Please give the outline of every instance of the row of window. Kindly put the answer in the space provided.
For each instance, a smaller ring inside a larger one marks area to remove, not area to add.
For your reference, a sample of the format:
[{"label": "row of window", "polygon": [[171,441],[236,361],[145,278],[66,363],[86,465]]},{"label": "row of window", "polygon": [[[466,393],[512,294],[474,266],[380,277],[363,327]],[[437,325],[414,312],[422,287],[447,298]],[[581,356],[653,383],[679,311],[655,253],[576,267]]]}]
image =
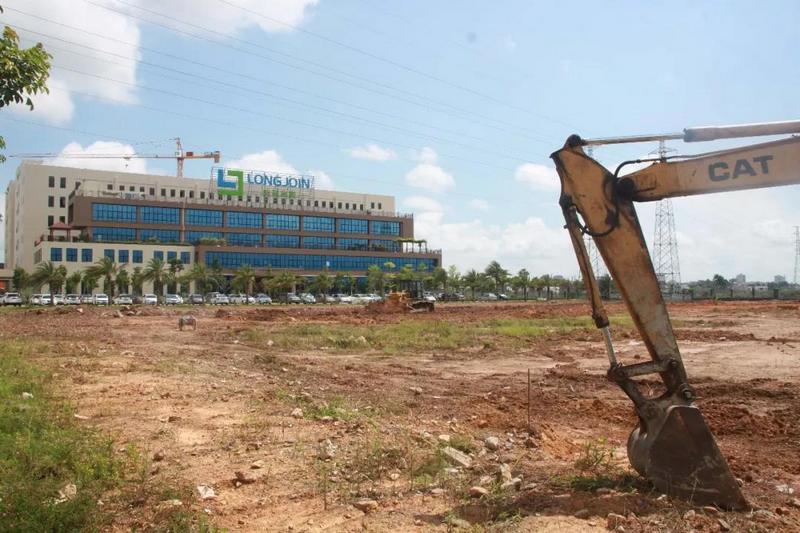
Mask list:
[{"label": "row of window", "polygon": [[[48,176],[48,187],[51,188],[55,188],[55,176]],[[66,177],[60,177],[59,180],[59,187],[63,189],[67,188],[66,187]]]},{"label": "row of window", "polygon": [[[306,236],[302,237],[295,235],[263,235],[259,233],[231,233],[200,231],[185,231],[185,242],[195,245],[200,244],[203,239],[224,239],[228,245],[257,247],[261,246],[285,248],[300,248],[302,243],[302,248],[311,249],[331,249],[385,251],[401,251],[401,244],[397,241],[382,239],[369,240],[365,238],[341,238],[313,236]],[[92,230],[93,240],[97,242],[114,242],[151,241],[163,243],[180,243],[180,232],[176,230],[152,229],[139,229],[139,239],[136,238],[136,230],[132,228],[119,228],[97,227]]]},{"label": "row of window", "polygon": [[398,270],[408,264],[416,271],[423,264],[428,271],[438,266],[436,259],[420,258],[404,258],[398,257],[388,258],[361,256],[339,256],[263,253],[224,252],[209,251],[204,255],[206,264],[219,266],[226,269],[236,269],[244,265],[248,265],[254,268],[321,270],[341,271],[342,270],[365,271],[371,266],[376,265],[386,270],[386,263],[394,263],[394,269]]},{"label": "row of window", "polygon": [[[364,211],[364,204],[341,202],[314,200],[305,199],[305,206],[311,207],[334,208],[334,204],[339,209]],[[194,190],[169,189],[169,195],[166,188],[160,188],[160,197],[185,198],[193,199],[195,195]],[[207,199],[230,200],[230,197],[218,193],[215,198],[214,193],[199,190],[199,199]],[[261,203],[261,195],[246,196],[247,202]],[[382,202],[370,202],[370,210],[382,210]],[[148,196],[156,196],[156,187],[147,187]],[[129,185],[127,192],[137,192],[137,186]],[[279,204],[279,195],[272,196],[273,204]],[[54,176],[49,176],[49,187],[54,187]],[[61,188],[66,188],[66,178],[61,177]],[[114,190],[114,184],[107,184],[106,188],[109,192]],[[126,191],[126,185],[119,185],[118,189],[121,193]],[[138,192],[144,194],[146,186],[138,186]],[[280,204],[286,205],[287,197],[280,197]],[[295,205],[295,198],[289,198],[288,205]],[[303,206],[303,199],[297,199],[296,205]],[[240,196],[238,200],[243,201],[246,197]],[[264,197],[264,203],[268,203],[268,198]]]},{"label": "row of window", "polygon": [[[115,250],[113,249],[104,249],[103,256],[117,263],[125,264],[129,263],[140,264],[144,262],[144,255],[142,250],[134,250],[130,251],[126,249]],[[69,248],[63,249],[59,247],[53,247],[50,251],[50,260],[54,262],[63,262],[65,257],[67,262],[78,262],[78,248]],[[186,265],[191,263],[191,253],[188,251],[166,251],[166,261],[181,259],[180,262]],[[93,248],[82,248],[80,251],[80,262],[89,263],[93,262]],[[164,251],[153,250],[153,258],[165,259]]]},{"label": "row of window", "polygon": [[[301,223],[300,215],[268,214],[264,217],[261,213],[232,211],[227,211],[225,225],[234,228],[261,228],[299,231]],[[371,221],[360,219],[338,219],[338,231],[342,233],[356,233],[400,236],[400,222],[390,221]],[[99,222],[137,222],[137,207],[132,205],[92,203],[92,220]],[[180,225],[180,208],[141,206],[139,210],[138,219],[141,223],[168,225]],[[185,225],[192,226],[223,227],[223,211],[206,209],[185,209]],[[302,216],[302,227],[304,231],[323,232],[336,232],[337,221],[334,217],[313,216]]]},{"label": "row of window", "polygon": [[[62,208],[66,208],[66,197],[64,196],[60,196],[59,199],[59,207]],[[53,196],[48,196],[48,207],[55,207],[55,197]]]}]

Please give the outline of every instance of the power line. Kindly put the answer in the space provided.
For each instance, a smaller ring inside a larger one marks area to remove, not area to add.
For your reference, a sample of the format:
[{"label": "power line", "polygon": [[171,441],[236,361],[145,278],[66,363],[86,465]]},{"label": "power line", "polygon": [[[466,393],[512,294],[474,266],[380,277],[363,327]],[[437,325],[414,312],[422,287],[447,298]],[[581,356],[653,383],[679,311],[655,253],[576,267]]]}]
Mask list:
[{"label": "power line", "polygon": [[[447,102],[439,101],[423,95],[365,77],[353,74],[256,43],[239,38],[230,36],[207,27],[191,23],[157,11],[135,6],[138,9],[199,30],[208,34],[213,34],[225,39],[229,39],[235,41],[304,63],[354,79],[396,92],[443,107],[437,108],[412,100],[337,78],[333,76],[283,61],[248,50],[186,31],[98,3],[92,0],[82,1],[100,8],[174,32],[250,55],[294,69],[303,71],[364,90],[403,101],[453,116],[453,111],[464,116],[471,116],[526,132],[531,130],[502,120],[457,107]],[[489,127],[497,127],[484,122]]]},{"label": "power line", "polygon": [[[138,62],[170,72],[216,84],[236,90],[255,94],[324,112],[338,116],[348,120],[363,123],[388,130],[392,130],[425,139],[456,145],[475,151],[521,162],[529,162],[531,158],[526,158],[510,154],[488,150],[484,148],[450,139],[411,130],[333,110],[266,92],[244,87],[188,72],[143,61]],[[82,53],[48,44],[48,48],[58,50],[94,60],[109,62],[115,65],[115,61]],[[101,53],[107,54],[136,63],[137,61],[122,55],[103,51],[97,51]],[[184,83],[185,80],[160,73],[153,73],[159,76]],[[225,94],[230,94],[226,90],[207,87]],[[81,44],[54,37],[59,40],[80,46]],[[129,83],[122,81],[108,78],[108,81],[119,83]],[[15,28],[25,31],[30,31],[16,25]],[[77,71],[74,72],[93,76],[93,74]],[[546,157],[541,154],[533,154],[542,157]],[[55,65],[56,68],[68,69]],[[41,35],[44,35],[38,32],[32,32]]]}]

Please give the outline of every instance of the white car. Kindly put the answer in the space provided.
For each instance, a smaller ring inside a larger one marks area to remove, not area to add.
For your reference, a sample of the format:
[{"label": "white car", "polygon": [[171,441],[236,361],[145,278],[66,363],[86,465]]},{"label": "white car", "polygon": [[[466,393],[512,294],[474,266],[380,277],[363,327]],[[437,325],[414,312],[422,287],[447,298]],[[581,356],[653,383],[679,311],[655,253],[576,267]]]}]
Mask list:
[{"label": "white car", "polygon": [[109,298],[106,294],[100,293],[93,295],[93,302],[91,302],[95,305],[104,305],[108,306],[110,302]]},{"label": "white car", "polygon": [[370,295],[358,293],[356,294],[355,294],[351,297],[352,303],[357,304],[365,304],[370,302],[371,300],[369,296]]},{"label": "white car", "polygon": [[33,305],[50,305],[52,301],[50,294],[34,294],[31,296],[30,303]]},{"label": "white car", "polygon": [[260,293],[255,296],[255,303],[263,305],[270,304],[272,303],[272,300],[270,296],[262,293]]},{"label": "white car", "polygon": [[335,294],[333,297],[336,302],[344,304],[352,304],[353,302],[353,297],[349,295],[345,294]]},{"label": "white car", "polygon": [[226,305],[231,303],[228,296],[224,294],[216,292],[212,292],[207,295],[207,303],[214,305]]},{"label": "white car", "polygon": [[133,304],[133,300],[131,295],[127,294],[121,294],[112,299],[115,305],[129,305]]},{"label": "white car", "polygon": [[167,294],[165,298],[165,304],[168,305],[176,305],[183,304],[183,299],[180,295],[174,294]]},{"label": "white car", "polygon": [[379,302],[383,300],[383,298],[377,294],[371,293],[366,296],[369,298],[368,302]]},{"label": "white car", "polygon": [[64,305],[65,303],[65,298],[63,294],[56,294],[52,296],[52,300],[54,305]]},{"label": "white car", "polygon": [[437,301],[437,300],[436,296],[432,293],[427,291],[423,293],[423,298],[425,301],[433,303]]},{"label": "white car", "polygon": [[302,293],[299,295],[302,302],[302,303],[307,304],[314,304],[318,301],[316,299],[312,294],[308,293]]},{"label": "white car", "polygon": [[65,298],[65,304],[68,305],[79,305],[81,302],[81,298],[79,294],[67,294]]},{"label": "white car", "polygon": [[22,305],[22,299],[19,293],[6,293],[0,302],[5,305]]},{"label": "white car", "polygon": [[80,296],[80,303],[85,304],[91,304],[93,301],[93,296],[90,294],[85,294]]},{"label": "white car", "polygon": [[148,305],[157,305],[158,303],[158,299],[156,295],[154,294],[145,294],[142,296],[142,300],[143,304]]}]

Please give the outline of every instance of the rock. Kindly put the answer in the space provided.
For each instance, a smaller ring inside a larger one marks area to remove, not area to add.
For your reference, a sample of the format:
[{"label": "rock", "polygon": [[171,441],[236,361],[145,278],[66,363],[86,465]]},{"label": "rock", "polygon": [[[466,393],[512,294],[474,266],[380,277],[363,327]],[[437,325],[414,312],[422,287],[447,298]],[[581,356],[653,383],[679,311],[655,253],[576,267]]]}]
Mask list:
[{"label": "rock", "polygon": [[62,503],[73,499],[77,494],[77,488],[75,484],[69,483],[60,489],[57,497],[54,502],[56,504]]},{"label": "rock", "polygon": [[80,307],[78,307],[77,309],[76,307],[76,312],[80,314],[82,314],[84,313],[84,309]]},{"label": "rock", "polygon": [[775,486],[776,490],[781,493],[790,495],[794,493],[794,488],[791,486],[787,484],[780,484]]},{"label": "rock", "polygon": [[505,463],[498,466],[498,479],[503,482],[510,481],[512,478],[511,469],[509,465]]},{"label": "rock", "polygon": [[573,516],[580,519],[588,519],[590,515],[590,511],[588,509],[584,508],[575,512]]},{"label": "rock", "polygon": [[266,346],[270,347],[274,345],[274,341],[271,339],[270,339],[266,342]]},{"label": "rock", "polygon": [[472,498],[480,498],[488,494],[489,491],[486,488],[478,486],[474,486],[469,488],[469,496]]},{"label": "rock", "polygon": [[486,420],[482,419],[477,422],[477,427],[482,428],[484,428],[488,426],[488,422]]},{"label": "rock", "polygon": [[754,520],[765,523],[775,522],[778,517],[772,512],[765,509],[761,509],[754,512],[753,515]]},{"label": "rock", "polygon": [[170,499],[168,500],[164,500],[160,502],[160,506],[163,507],[178,507],[182,506],[182,501],[178,499]]},{"label": "rock", "polygon": [[303,418],[303,411],[301,408],[297,407],[291,411],[291,416],[294,418]]},{"label": "rock", "polygon": [[264,461],[262,460],[257,460],[253,462],[252,462],[250,466],[251,469],[260,469],[264,467]]},{"label": "rock", "polygon": [[249,484],[254,483],[257,479],[252,475],[247,472],[239,471],[235,471],[235,480],[242,484]]},{"label": "rock", "polygon": [[627,522],[626,517],[619,514],[614,513],[610,513],[607,515],[607,519],[606,528],[609,530],[614,530],[621,526],[624,526]]},{"label": "rock", "polygon": [[720,517],[718,520],[718,525],[720,526],[720,530],[724,532],[725,531],[730,531],[731,527],[729,523]]},{"label": "rock", "polygon": [[719,509],[713,506],[705,506],[701,508],[705,513],[713,515],[715,515],[719,513]]},{"label": "rock", "polygon": [[682,515],[683,520],[691,520],[696,514],[697,513],[693,510],[688,510]]},{"label": "rock", "polygon": [[607,495],[611,494],[615,492],[613,489],[606,487],[601,487],[597,489],[596,488],[595,494],[599,496]]},{"label": "rock", "polygon": [[444,494],[445,490],[442,488],[436,487],[438,488],[431,489],[430,494],[433,496],[440,496]]},{"label": "rock", "polygon": [[537,483],[531,482],[521,487],[521,490],[526,491],[532,491],[536,489],[537,489],[538,485]]},{"label": "rock", "polygon": [[326,439],[319,443],[317,451],[317,457],[322,460],[329,460],[333,458],[335,454],[337,447],[330,439]]},{"label": "rock", "polygon": [[25,400],[32,399],[33,399],[33,394],[32,394],[28,392],[22,392],[21,394],[21,398]]},{"label": "rock", "polygon": [[212,487],[202,484],[196,487],[201,500],[206,500],[216,498],[216,494]]},{"label": "rock", "polygon": [[374,500],[368,499],[363,499],[354,503],[353,506],[357,509],[367,514],[374,511],[378,509],[378,502]]},{"label": "rock", "polygon": [[122,318],[124,317],[123,313],[119,310],[117,310],[114,314],[113,316],[117,318]]},{"label": "rock", "polygon": [[486,448],[490,450],[495,451],[499,448],[500,444],[499,438],[498,438],[494,436],[488,436],[484,441]]},{"label": "rock", "polygon": [[452,464],[466,468],[470,468],[471,464],[471,458],[466,454],[454,448],[448,446],[443,448],[442,447],[442,452],[448,462]]},{"label": "rock", "polygon": [[488,475],[483,475],[479,480],[479,485],[484,486],[490,485],[493,483],[494,479],[493,477]]},{"label": "rock", "polygon": [[179,421],[181,418],[178,416],[174,415],[170,415],[167,419],[167,422],[172,422]]},{"label": "rock", "polygon": [[165,452],[162,450],[158,450],[153,454],[152,459],[153,461],[158,462],[164,460],[165,456]]},{"label": "rock", "polygon": [[785,508],[781,507],[776,507],[775,510],[775,514],[782,516],[783,516],[787,515],[789,511]]},{"label": "rock", "polygon": [[395,481],[399,479],[400,475],[400,474],[396,472],[393,472],[389,474],[389,476],[390,480]]},{"label": "rock", "polygon": [[516,477],[510,480],[503,482],[501,486],[502,489],[505,490],[512,488],[519,490],[522,485],[522,478]]},{"label": "rock", "polygon": [[789,503],[789,505],[796,508],[800,508],[800,499],[796,498],[793,498]]},{"label": "rock", "polygon": [[528,436],[524,441],[524,443],[525,447],[530,448],[538,448],[539,446],[539,442],[532,436]]},{"label": "rock", "polygon": [[472,529],[472,524],[466,520],[459,518],[452,517],[448,519],[448,523],[452,528],[457,529],[463,529],[468,530]]},{"label": "rock", "polygon": [[421,387],[409,387],[409,390],[416,395],[421,395],[423,391]]},{"label": "rock", "polygon": [[446,444],[450,442],[450,435],[446,434],[440,434],[438,437],[438,441]]}]

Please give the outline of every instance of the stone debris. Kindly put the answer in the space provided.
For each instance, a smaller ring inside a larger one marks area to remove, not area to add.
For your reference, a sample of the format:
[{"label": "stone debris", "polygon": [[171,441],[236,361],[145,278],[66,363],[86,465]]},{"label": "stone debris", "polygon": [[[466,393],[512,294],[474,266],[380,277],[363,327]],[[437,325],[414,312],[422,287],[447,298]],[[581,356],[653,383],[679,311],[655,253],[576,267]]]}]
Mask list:
[{"label": "stone debris", "polygon": [[590,515],[590,511],[588,509],[584,508],[575,512],[573,516],[580,519],[588,519]]},{"label": "stone debris", "polygon": [[301,408],[297,407],[298,408],[294,408],[291,412],[291,416],[294,418],[303,418],[303,411]]},{"label": "stone debris", "polygon": [[201,500],[205,500],[212,499],[216,498],[216,494],[213,488],[205,484],[201,484],[196,487]]},{"label": "stone debris", "polygon": [[250,484],[255,482],[256,478],[251,474],[247,472],[241,471],[235,471],[235,481],[244,484]]},{"label": "stone debris", "polygon": [[469,489],[469,496],[472,498],[480,498],[488,494],[489,491],[486,488],[478,486],[474,486]]},{"label": "stone debris", "polygon": [[624,526],[627,522],[627,518],[619,514],[613,513],[609,513],[607,516],[607,521],[606,526],[608,530],[614,530],[621,526]]},{"label": "stone debris", "polygon": [[409,387],[409,390],[416,395],[421,395],[423,391],[421,387]]},{"label": "stone debris", "polygon": [[511,468],[508,464],[502,463],[504,464],[499,465],[498,470],[498,480],[504,482],[512,480]]},{"label": "stone debris", "polygon": [[378,509],[378,502],[374,500],[370,499],[363,499],[354,503],[353,506],[357,509],[367,514],[374,511]]},{"label": "stone debris", "polygon": [[164,460],[165,458],[165,454],[164,450],[158,450],[153,454],[152,459],[154,462],[158,462]]},{"label": "stone debris", "polygon": [[21,395],[22,399],[28,400],[29,399],[33,399],[33,394],[32,394],[28,392],[22,392]]},{"label": "stone debris", "polygon": [[520,477],[516,477],[502,483],[501,488],[505,490],[512,488],[517,489],[515,490],[520,490],[522,486],[522,480]]},{"label": "stone debris", "polygon": [[450,435],[446,434],[442,434],[438,435],[438,440],[439,442],[447,444],[450,443]]},{"label": "stone debris", "polygon": [[263,468],[265,464],[263,460],[257,460],[253,462],[252,462],[250,466],[251,469],[259,469]]},{"label": "stone debris", "polygon": [[718,520],[718,525],[720,526],[720,530],[724,532],[726,531],[730,531],[732,529],[729,523],[720,517]]},{"label": "stone debris", "polygon": [[452,447],[448,446],[443,448],[442,447],[442,452],[447,460],[453,464],[465,468],[470,468],[472,461],[470,457],[466,454]]},{"label": "stone debris", "polygon": [[322,460],[329,460],[333,458],[335,454],[337,447],[330,439],[326,439],[319,443],[317,451],[317,457]]},{"label": "stone debris", "polygon": [[500,444],[499,438],[494,436],[490,436],[485,439],[484,443],[487,449],[494,451],[495,451],[499,448]]},{"label": "stone debris", "polygon": [[793,498],[789,503],[789,505],[796,508],[800,508],[800,499],[796,498]]},{"label": "stone debris", "polygon": [[77,488],[75,484],[71,483],[67,484],[59,490],[58,497],[54,501],[55,504],[59,504],[73,499],[77,494]]}]

